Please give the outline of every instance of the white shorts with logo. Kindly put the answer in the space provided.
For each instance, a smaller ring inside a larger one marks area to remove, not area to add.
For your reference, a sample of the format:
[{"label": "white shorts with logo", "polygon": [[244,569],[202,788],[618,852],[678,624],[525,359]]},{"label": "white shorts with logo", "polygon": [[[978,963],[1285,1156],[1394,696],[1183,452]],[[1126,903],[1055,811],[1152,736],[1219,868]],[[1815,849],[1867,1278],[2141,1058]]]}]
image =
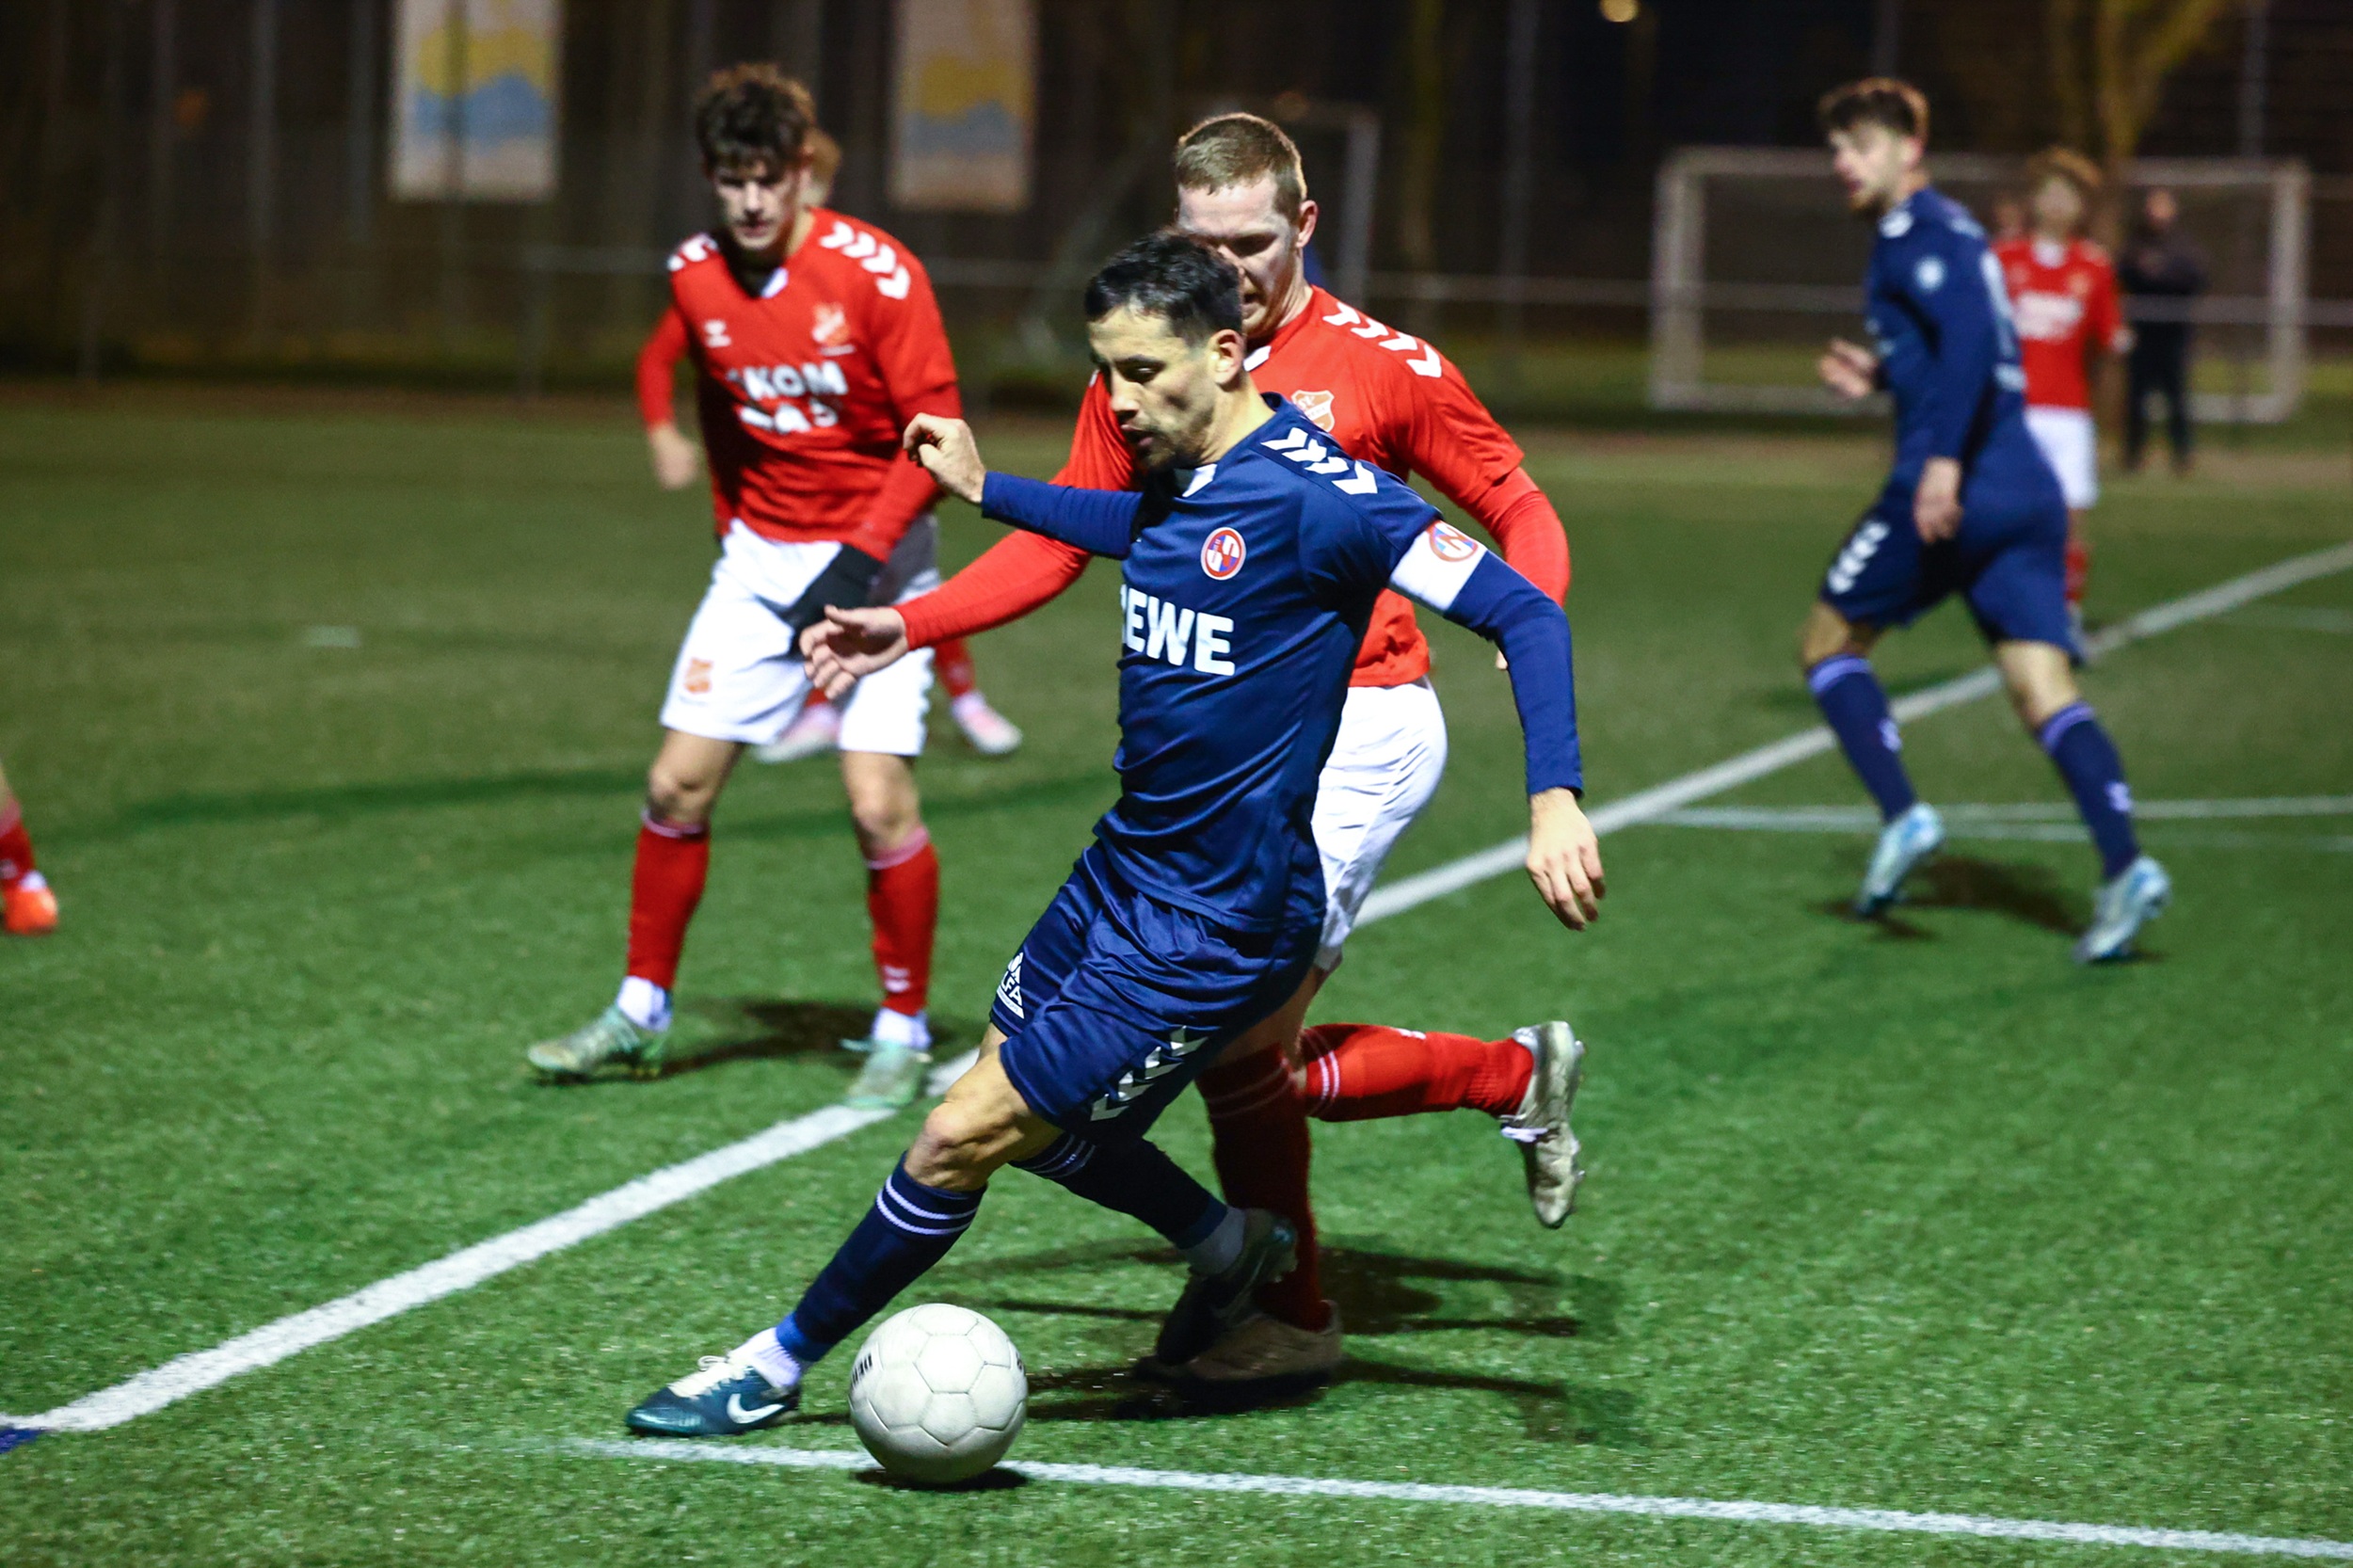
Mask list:
[{"label": "white shorts with logo", "polygon": [[1351,687],[1348,692],[1334,746],[1321,776],[1312,825],[1323,866],[1327,890],[1326,915],[1315,967],[1328,972],[1338,966],[1346,940],[1392,846],[1433,796],[1443,774],[1449,746],[1445,720],[1436,694],[1426,678],[1396,687]]},{"label": "white shorts with logo", "polygon": [[2098,500],[2096,433],[2089,411],[2076,408],[2029,406],[2025,410],[2027,428],[2057,476],[2070,510],[2089,509]]},{"label": "white shorts with logo", "polygon": [[[785,616],[842,548],[837,543],[781,542],[766,538],[737,520],[728,529],[708,589],[680,649],[660,721],[664,728],[702,737],[757,744],[771,741],[796,717],[812,691]],[[923,648],[857,683],[841,707],[840,749],[914,757],[924,749],[933,655]],[[874,582],[871,603],[895,603],[937,585],[936,520],[926,514],[911,526]]]}]

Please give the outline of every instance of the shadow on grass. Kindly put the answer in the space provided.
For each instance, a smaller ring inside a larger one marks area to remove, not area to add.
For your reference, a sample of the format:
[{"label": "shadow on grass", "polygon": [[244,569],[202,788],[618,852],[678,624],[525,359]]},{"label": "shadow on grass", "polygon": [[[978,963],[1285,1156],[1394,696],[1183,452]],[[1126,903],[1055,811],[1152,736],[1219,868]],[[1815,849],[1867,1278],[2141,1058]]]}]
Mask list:
[{"label": "shadow on grass", "polygon": [[[1146,1421],[1215,1417],[1317,1403],[1332,1388],[1353,1385],[1494,1394],[1512,1402],[1530,1441],[1641,1445],[1637,1399],[1626,1391],[1582,1388],[1568,1383],[1406,1366],[1353,1355],[1329,1376],[1273,1381],[1241,1390],[1150,1379],[1125,1366],[1032,1369],[1031,1418],[1041,1421]],[[1620,1290],[1612,1281],[1340,1245],[1322,1249],[1321,1274],[1352,1340],[1450,1331],[1499,1332],[1533,1339],[1563,1339],[1613,1332]],[[1174,1301],[1177,1255],[1163,1248],[1106,1244],[1013,1257],[940,1272],[997,1285],[1012,1276],[1153,1264],[1168,1269]],[[1012,1291],[958,1294],[962,1303],[979,1309],[1134,1323],[1139,1353],[1162,1313],[1080,1300],[1053,1300]],[[1463,1282],[1500,1286],[1513,1306],[1501,1316],[1446,1315],[1440,1285]]]},{"label": "shadow on grass", "polygon": [[[674,1026],[681,1036],[653,1077],[667,1079],[738,1062],[815,1056],[836,1058],[842,1071],[845,1089],[863,1058],[843,1048],[842,1041],[863,1037],[873,1017],[872,1003],[752,997],[688,999],[680,1002],[680,1021]],[[934,1016],[934,1058],[944,1061],[981,1037],[983,1026],[972,1021]],[[629,1076],[609,1071],[574,1087],[628,1082]]]},{"label": "shadow on grass", "polygon": [[1944,852],[1913,874],[1901,903],[1875,917],[1857,917],[1847,900],[1828,901],[1817,907],[1838,918],[1876,926],[1888,938],[1899,940],[1935,940],[1936,933],[1903,917],[1907,911],[1972,910],[1999,914],[2035,927],[2072,937],[2089,920],[2089,909],[2078,895],[2061,889],[2053,872],[2041,867],[2017,865]]}]

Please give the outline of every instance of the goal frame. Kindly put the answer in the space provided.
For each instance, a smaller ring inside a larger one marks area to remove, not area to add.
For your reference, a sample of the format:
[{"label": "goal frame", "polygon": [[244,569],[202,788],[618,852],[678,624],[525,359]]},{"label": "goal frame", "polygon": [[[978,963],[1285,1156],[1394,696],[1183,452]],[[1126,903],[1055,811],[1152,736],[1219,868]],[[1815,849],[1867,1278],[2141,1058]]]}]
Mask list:
[{"label": "goal frame", "polygon": [[[1882,398],[1845,404],[1818,387],[1716,383],[1705,376],[1705,314],[1709,308],[1761,310],[1853,319],[1862,313],[1862,286],[1712,281],[1705,277],[1706,181],[1729,177],[1833,181],[1828,152],[1809,149],[1695,146],[1676,149],[1662,164],[1656,181],[1650,311],[1649,401],[1654,409],[1809,414],[1869,412],[1884,406]],[[2129,184],[2180,187],[2235,187],[2267,190],[2268,231],[2264,295],[2200,296],[2191,314],[2195,322],[2265,326],[2267,385],[2261,393],[2194,393],[2191,413],[2201,424],[2278,424],[2289,419],[2300,406],[2305,383],[2311,177],[2299,161],[2227,158],[2139,159],[2126,166]],[[1974,153],[1934,154],[1929,167],[1961,181],[1993,183],[2021,174],[2025,159]]]}]

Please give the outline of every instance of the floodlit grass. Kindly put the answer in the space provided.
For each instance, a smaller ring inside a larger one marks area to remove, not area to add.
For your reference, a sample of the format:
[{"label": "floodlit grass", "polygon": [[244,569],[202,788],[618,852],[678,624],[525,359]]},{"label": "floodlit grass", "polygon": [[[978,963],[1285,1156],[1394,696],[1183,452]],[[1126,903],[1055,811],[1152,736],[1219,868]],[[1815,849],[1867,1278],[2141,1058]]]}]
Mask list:
[{"label": "floodlit grass", "polygon": [[[2353,1539],[2353,994],[2344,821],[2151,825],[2180,890],[2143,963],[2090,973],[2065,959],[2095,868],[2082,845],[1960,842],[1897,921],[1859,927],[1831,911],[1861,870],[1862,840],[1641,827],[1610,840],[1608,917],[1571,938],[1509,877],[1363,932],[1318,1014],[1487,1032],[1566,1011],[1590,1042],[1585,1209],[1558,1236],[1529,1221],[1512,1150],[1474,1115],[1319,1128],[1317,1189],[1354,1360],[1330,1390],[1247,1415],[1171,1410],[1124,1379],[1179,1275],[1128,1224],[1014,1175],[924,1292],[986,1309],[1015,1336],[1037,1378],[1026,1459],[1869,1506]],[[828,764],[746,770],[725,804],[682,986],[707,1064],[653,1082],[552,1092],[525,1081],[520,1048],[601,1006],[616,976],[636,798],[664,677],[711,559],[700,502],[654,491],[626,413],[344,405],[204,412],[149,396],[0,409],[0,555],[7,585],[0,744],[66,913],[56,938],[0,945],[1,1137],[12,1222],[0,1231],[0,1410],[36,1413],[835,1099],[852,1073],[826,1029],[870,996],[857,860]],[[583,1458],[555,1449],[779,1313],[867,1202],[913,1121],[902,1118],[102,1435],[53,1435],[0,1458],[0,1535],[8,1562],[391,1562],[2078,1561],[2115,1551],[1317,1499],[1227,1497],[1054,1485],[929,1496],[826,1475]],[[1877,479],[1872,440],[1527,434],[1532,463],[1573,529],[1581,697],[1595,799],[1663,780],[1812,722],[1788,646],[1817,572]],[[936,1009],[969,1036],[1002,964],[1112,796],[1113,583],[1100,568],[1057,605],[977,645],[990,694],[1031,735],[1014,759],[977,760],[943,730],[921,776],[946,872]],[[2353,638],[2249,616],[2120,652],[2085,678],[2145,799],[2353,792]],[[2101,513],[2092,616],[2105,619],[2353,534],[2340,457],[2216,464],[2200,480],[2120,483]],[[1509,690],[1476,644],[1436,632],[1454,762],[1396,872],[1486,846],[1521,825]],[[2046,762],[1988,702],[1914,725],[1906,754],[1936,800],[2057,800]],[[1891,645],[1883,667],[1898,689],[1969,668],[1979,653],[1951,610]],[[808,1420],[754,1441],[841,1448],[843,1356],[815,1375]],[[1825,758],[1743,791],[1751,803],[1854,802],[1852,782]],[[1037,423],[984,433],[1007,467],[1048,471],[1063,432]],[[1161,1124],[1173,1152],[1206,1171],[1202,1118],[1189,1100]],[[991,530],[953,508],[950,553],[968,558]],[[2353,608],[2352,577],[2279,601]]]}]

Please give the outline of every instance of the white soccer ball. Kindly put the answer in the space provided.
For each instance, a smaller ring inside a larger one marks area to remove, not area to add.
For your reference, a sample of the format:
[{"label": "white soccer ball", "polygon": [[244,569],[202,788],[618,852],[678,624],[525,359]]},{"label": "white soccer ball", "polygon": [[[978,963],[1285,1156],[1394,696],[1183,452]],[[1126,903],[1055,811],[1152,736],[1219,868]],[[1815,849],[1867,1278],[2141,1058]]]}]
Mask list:
[{"label": "white soccer ball", "polygon": [[1009,1448],[1025,1422],[1027,1377],[1020,1356],[1008,1336],[989,1319],[958,1305],[931,1304],[904,1310],[876,1328],[859,1350],[852,1368],[848,1400],[853,1423],[867,1450],[890,1474],[928,1485],[965,1480],[992,1467]]}]

